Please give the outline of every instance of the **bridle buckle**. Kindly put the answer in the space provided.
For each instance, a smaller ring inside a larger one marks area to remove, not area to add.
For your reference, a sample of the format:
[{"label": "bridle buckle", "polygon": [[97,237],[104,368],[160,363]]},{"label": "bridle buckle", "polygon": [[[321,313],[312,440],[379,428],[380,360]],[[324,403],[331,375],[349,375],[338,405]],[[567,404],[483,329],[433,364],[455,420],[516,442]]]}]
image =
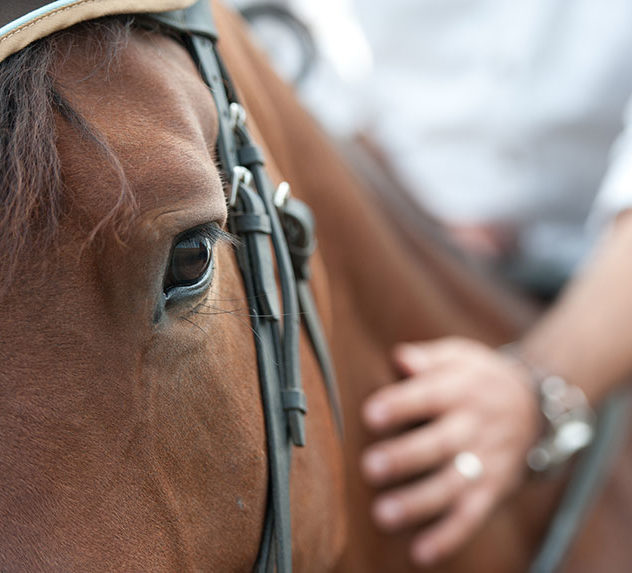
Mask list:
[{"label": "bridle buckle", "polygon": [[229,206],[234,207],[236,203],[239,186],[243,185],[247,187],[251,186],[253,179],[253,175],[249,169],[241,165],[237,165],[233,167],[232,174],[232,183],[231,192],[229,198]]},{"label": "bridle buckle", "polygon": [[229,105],[230,125],[233,130],[244,127],[246,122],[247,114],[245,108],[240,104],[236,102],[231,102]]}]

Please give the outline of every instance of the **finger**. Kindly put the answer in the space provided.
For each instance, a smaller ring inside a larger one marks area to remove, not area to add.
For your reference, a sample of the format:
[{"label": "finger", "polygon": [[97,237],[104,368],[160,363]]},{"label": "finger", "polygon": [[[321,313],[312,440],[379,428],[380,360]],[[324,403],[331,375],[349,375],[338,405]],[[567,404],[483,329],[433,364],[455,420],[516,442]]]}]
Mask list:
[{"label": "finger", "polygon": [[421,565],[429,565],[445,558],[457,551],[474,533],[482,524],[490,510],[492,503],[492,496],[488,488],[479,488],[468,491],[450,513],[444,518],[413,540],[411,555],[413,561]]},{"label": "finger", "polygon": [[460,414],[454,414],[441,417],[437,420],[422,427],[411,430],[400,436],[376,444],[367,450],[362,460],[362,467],[367,480],[377,485],[385,484],[390,481],[402,479],[431,469],[447,459],[451,459],[458,452],[464,449],[465,445],[470,442],[475,428],[475,423],[471,416]]},{"label": "finger", "polygon": [[470,352],[479,345],[477,342],[457,337],[448,337],[431,341],[401,344],[396,346],[393,351],[393,357],[395,364],[401,373],[406,376],[422,373],[441,366],[447,362],[460,359],[464,352]]},{"label": "finger", "polygon": [[434,517],[444,511],[457,500],[467,485],[451,464],[429,477],[419,480],[411,485],[399,488],[381,496],[376,500],[372,511],[374,519],[379,526],[388,530],[394,530],[409,525],[419,523]]},{"label": "finger", "polygon": [[378,431],[396,428],[405,424],[416,423],[443,413],[454,404],[460,393],[461,385],[459,375],[436,372],[427,375],[414,377],[400,384],[392,384],[381,389],[368,398],[363,407],[363,417],[367,426],[374,431]]},{"label": "finger", "polygon": [[429,357],[426,347],[427,345],[423,343],[408,343],[395,346],[392,353],[394,363],[399,372],[404,376],[409,376],[416,374],[424,373],[432,367],[431,356]]}]

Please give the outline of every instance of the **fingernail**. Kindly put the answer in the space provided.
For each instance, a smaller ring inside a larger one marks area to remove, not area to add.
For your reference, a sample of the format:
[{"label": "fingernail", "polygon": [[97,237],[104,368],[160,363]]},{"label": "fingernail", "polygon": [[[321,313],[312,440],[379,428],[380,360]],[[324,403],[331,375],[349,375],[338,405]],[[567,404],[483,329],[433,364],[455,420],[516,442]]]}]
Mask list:
[{"label": "fingernail", "polygon": [[384,499],[375,503],[374,508],[374,518],[382,525],[391,527],[396,525],[400,522],[403,515],[403,506],[399,501],[392,499]]},{"label": "fingernail", "polygon": [[412,558],[414,562],[423,565],[427,565],[431,563],[435,560],[436,554],[432,546],[428,544],[424,543],[418,543],[412,547]]},{"label": "fingernail", "polygon": [[389,462],[388,457],[384,452],[378,451],[373,451],[366,454],[363,458],[363,467],[369,478],[381,478],[386,474],[389,468]]},{"label": "fingernail", "polygon": [[364,408],[364,416],[367,423],[372,426],[379,427],[384,425],[388,420],[388,408],[382,403],[378,401],[369,401]]}]

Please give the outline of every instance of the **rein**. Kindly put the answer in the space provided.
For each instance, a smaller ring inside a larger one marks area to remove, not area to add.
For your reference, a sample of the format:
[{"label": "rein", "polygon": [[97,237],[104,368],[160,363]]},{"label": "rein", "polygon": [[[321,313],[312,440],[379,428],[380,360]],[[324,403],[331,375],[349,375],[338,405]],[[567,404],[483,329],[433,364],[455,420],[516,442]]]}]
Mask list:
[{"label": "rein", "polygon": [[[221,167],[231,186],[229,223],[231,231],[241,238],[237,256],[250,307],[265,420],[269,470],[269,492],[261,545],[255,569],[259,572],[277,571],[281,573],[292,571],[292,553],[289,474],[293,446],[303,447],[306,441],[304,417],[307,411],[306,398],[301,385],[299,338],[302,315],[316,357],[320,365],[338,430],[342,435],[342,415],[328,348],[309,285],[309,258],[315,248],[313,216],[305,204],[289,195],[289,184],[283,183],[274,191],[265,172],[263,153],[253,141],[245,124],[245,110],[239,103],[232,83],[216,49],[218,37],[207,0],[201,0],[188,9],[150,15],[151,19],[180,33],[205,82],[211,90],[218,111],[219,125],[217,151]],[[280,295],[277,288],[274,260],[278,271]]]}]

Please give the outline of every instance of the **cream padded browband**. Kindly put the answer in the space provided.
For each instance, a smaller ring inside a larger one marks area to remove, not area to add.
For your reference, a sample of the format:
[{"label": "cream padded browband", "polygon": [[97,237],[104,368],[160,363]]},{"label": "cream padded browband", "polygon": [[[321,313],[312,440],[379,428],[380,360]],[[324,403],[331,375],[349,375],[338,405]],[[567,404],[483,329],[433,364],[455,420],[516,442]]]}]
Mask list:
[{"label": "cream padded browband", "polygon": [[37,40],[81,22],[109,15],[137,13],[156,13],[186,8],[194,4],[196,0],[58,0],[53,2],[40,0],[1,0],[0,5],[0,62]]}]

